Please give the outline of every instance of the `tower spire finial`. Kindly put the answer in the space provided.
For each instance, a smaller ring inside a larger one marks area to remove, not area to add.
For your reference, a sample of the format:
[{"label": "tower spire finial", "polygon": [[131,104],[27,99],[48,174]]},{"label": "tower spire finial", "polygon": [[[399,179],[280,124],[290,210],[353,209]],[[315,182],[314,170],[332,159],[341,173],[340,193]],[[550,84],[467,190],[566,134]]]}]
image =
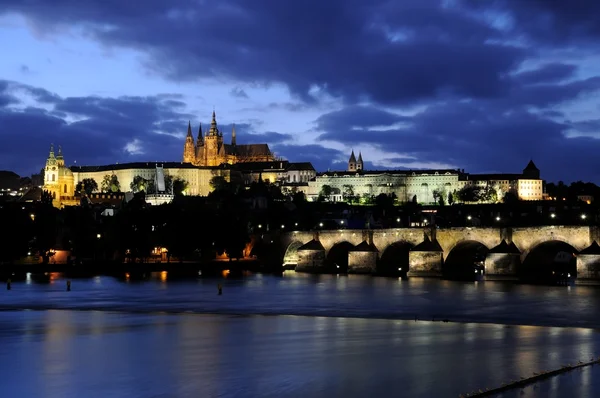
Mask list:
[{"label": "tower spire finial", "polygon": [[54,157],[54,145],[55,144],[51,143],[50,148],[50,157]]},{"label": "tower spire finial", "polygon": [[191,121],[188,121],[188,126],[187,137],[191,137],[193,138],[192,134],[191,125]]}]

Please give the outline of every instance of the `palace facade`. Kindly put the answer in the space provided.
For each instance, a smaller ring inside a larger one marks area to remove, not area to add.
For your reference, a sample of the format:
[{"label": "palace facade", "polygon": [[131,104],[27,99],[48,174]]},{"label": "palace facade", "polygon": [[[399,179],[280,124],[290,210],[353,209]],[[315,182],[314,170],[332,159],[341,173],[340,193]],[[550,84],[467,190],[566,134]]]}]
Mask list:
[{"label": "palace facade", "polygon": [[395,194],[400,202],[410,202],[415,196],[418,203],[435,203],[434,192],[438,193],[446,199],[450,193],[456,192],[468,185],[485,186],[490,186],[495,189],[500,200],[508,192],[512,192],[522,200],[543,200],[544,183],[541,179],[539,170],[531,160],[521,174],[468,174],[464,170],[450,169],[428,170],[364,170],[364,164],[361,153],[357,161],[353,151],[348,162],[347,171],[331,171],[320,173],[302,189],[308,200],[317,200],[324,186],[329,186],[331,190],[330,201],[343,201],[346,194],[350,192],[355,196],[376,196],[383,193],[388,195]]},{"label": "palace facade", "polygon": [[270,162],[275,160],[275,157],[268,147],[268,144],[237,144],[235,126],[233,126],[231,136],[231,144],[224,144],[223,132],[218,129],[217,125],[215,112],[213,111],[210,129],[203,135],[201,124],[199,128],[196,143],[192,134],[191,123],[188,124],[188,129],[183,154],[183,162],[191,164],[195,166],[218,166],[222,164],[231,164],[251,162]]},{"label": "palace facade", "polygon": [[[75,166],[67,167],[60,147],[56,156],[52,145],[44,170],[44,181],[43,190],[47,191],[52,195],[54,207],[77,205],[81,202],[75,194],[77,184],[85,179],[93,179],[100,190],[105,176],[116,176],[122,192],[130,192],[132,183],[135,177],[139,176],[148,181],[155,181],[158,176],[177,178],[185,180],[188,184],[186,191],[186,195],[195,195],[206,196],[213,190],[209,183],[214,176],[221,176],[230,182],[231,176],[231,168],[228,164],[217,167],[195,166],[189,163],[169,162],[158,163],[154,162],[145,162],[129,163],[95,166]],[[164,192],[168,197],[169,192]]]}]

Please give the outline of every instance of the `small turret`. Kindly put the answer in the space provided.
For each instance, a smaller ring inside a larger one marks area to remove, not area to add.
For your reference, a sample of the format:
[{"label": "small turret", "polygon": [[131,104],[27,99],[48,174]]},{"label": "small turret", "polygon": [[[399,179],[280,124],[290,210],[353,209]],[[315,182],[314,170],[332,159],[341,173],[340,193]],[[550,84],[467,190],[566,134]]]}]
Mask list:
[{"label": "small turret", "polygon": [[359,152],[359,155],[356,166],[357,171],[360,170],[364,170],[364,163],[362,158],[362,154],[363,153]]},{"label": "small turret", "polygon": [[356,171],[357,169],[357,164],[355,155],[353,149],[348,163],[348,171]]},{"label": "small turret", "polygon": [[59,166],[64,166],[64,158],[62,152],[62,148],[59,144],[58,149],[58,153],[56,158],[58,167]]},{"label": "small turret", "polygon": [[236,146],[236,137],[235,124],[233,124],[232,129],[232,133],[231,144],[232,146]]}]

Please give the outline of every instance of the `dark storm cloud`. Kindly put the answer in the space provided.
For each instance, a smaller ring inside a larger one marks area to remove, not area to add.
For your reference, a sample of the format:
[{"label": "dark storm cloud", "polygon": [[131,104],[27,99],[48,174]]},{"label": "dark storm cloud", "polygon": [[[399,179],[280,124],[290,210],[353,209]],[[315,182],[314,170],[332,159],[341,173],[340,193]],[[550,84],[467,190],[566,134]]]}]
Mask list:
[{"label": "dark storm cloud", "polygon": [[277,0],[260,0],[249,2],[240,0],[200,3],[190,0],[144,2],[144,7],[123,2],[55,0],[51,6],[44,0],[17,1],[4,0],[4,10],[20,12],[34,21],[39,28],[51,31],[54,27],[77,24],[85,27],[88,33],[105,43],[143,49],[150,55],[147,65],[159,73],[178,80],[218,76],[254,83],[270,84],[274,82],[284,83],[295,94],[307,101],[316,100],[308,93],[312,87],[320,87],[328,93],[350,101],[368,99],[383,103],[404,103],[431,98],[443,93],[480,97],[496,96],[503,92],[505,75],[520,63],[529,52],[521,48],[488,41],[502,37],[501,33],[479,19],[472,18],[459,10],[441,7],[438,1],[406,1],[394,3],[382,0],[331,0],[325,3],[320,0],[285,2]]},{"label": "dark storm cloud", "polygon": [[[157,133],[184,134],[188,119],[193,116],[183,111],[183,102],[161,98],[160,96],[107,98],[99,97],[76,97],[62,98],[45,90],[16,83],[0,80],[0,99],[10,97],[14,91],[23,92],[24,86],[26,92],[38,99],[38,103],[44,103],[51,98],[53,110],[36,107],[19,108],[11,107],[0,108],[0,134],[3,144],[0,148],[0,156],[3,168],[13,169],[22,174],[26,174],[39,170],[43,165],[50,143],[62,145],[67,162],[71,163],[75,161],[79,164],[96,164],[144,160],[170,160],[179,159],[181,155],[182,140],[171,136]],[[135,143],[145,154],[133,155],[123,149],[129,143]]]}]

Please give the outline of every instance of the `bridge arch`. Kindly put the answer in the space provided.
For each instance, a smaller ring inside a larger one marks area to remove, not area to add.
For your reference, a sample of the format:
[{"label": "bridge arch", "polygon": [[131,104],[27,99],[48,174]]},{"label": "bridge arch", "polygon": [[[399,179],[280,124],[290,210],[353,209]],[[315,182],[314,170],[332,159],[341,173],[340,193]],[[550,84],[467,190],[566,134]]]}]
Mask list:
[{"label": "bridge arch", "polygon": [[377,273],[383,275],[406,275],[409,270],[409,255],[410,251],[415,245],[407,241],[396,241],[387,246],[382,252],[377,265]]},{"label": "bridge arch", "polygon": [[483,264],[490,249],[490,248],[483,243],[477,240],[470,239],[457,242],[449,251],[443,266],[443,273],[447,276],[455,276],[452,274],[470,273],[466,275],[472,276],[473,271],[473,266],[476,264]]},{"label": "bridge arch", "polygon": [[337,243],[336,243],[330,248],[326,254],[326,267],[334,272],[341,273],[348,273],[348,264],[349,252],[354,248],[353,244],[347,241],[342,241]]},{"label": "bridge arch", "polygon": [[571,274],[572,277],[576,277],[577,272],[576,257],[580,250],[566,240],[553,239],[537,243],[528,250],[524,251],[522,255],[521,267],[518,271],[520,278],[536,278],[545,276],[549,276],[553,272],[565,272]]},{"label": "bridge arch", "polygon": [[297,265],[298,261],[298,249],[304,244],[300,241],[295,240],[290,243],[287,247],[284,254],[282,262],[283,266],[290,265]]}]

